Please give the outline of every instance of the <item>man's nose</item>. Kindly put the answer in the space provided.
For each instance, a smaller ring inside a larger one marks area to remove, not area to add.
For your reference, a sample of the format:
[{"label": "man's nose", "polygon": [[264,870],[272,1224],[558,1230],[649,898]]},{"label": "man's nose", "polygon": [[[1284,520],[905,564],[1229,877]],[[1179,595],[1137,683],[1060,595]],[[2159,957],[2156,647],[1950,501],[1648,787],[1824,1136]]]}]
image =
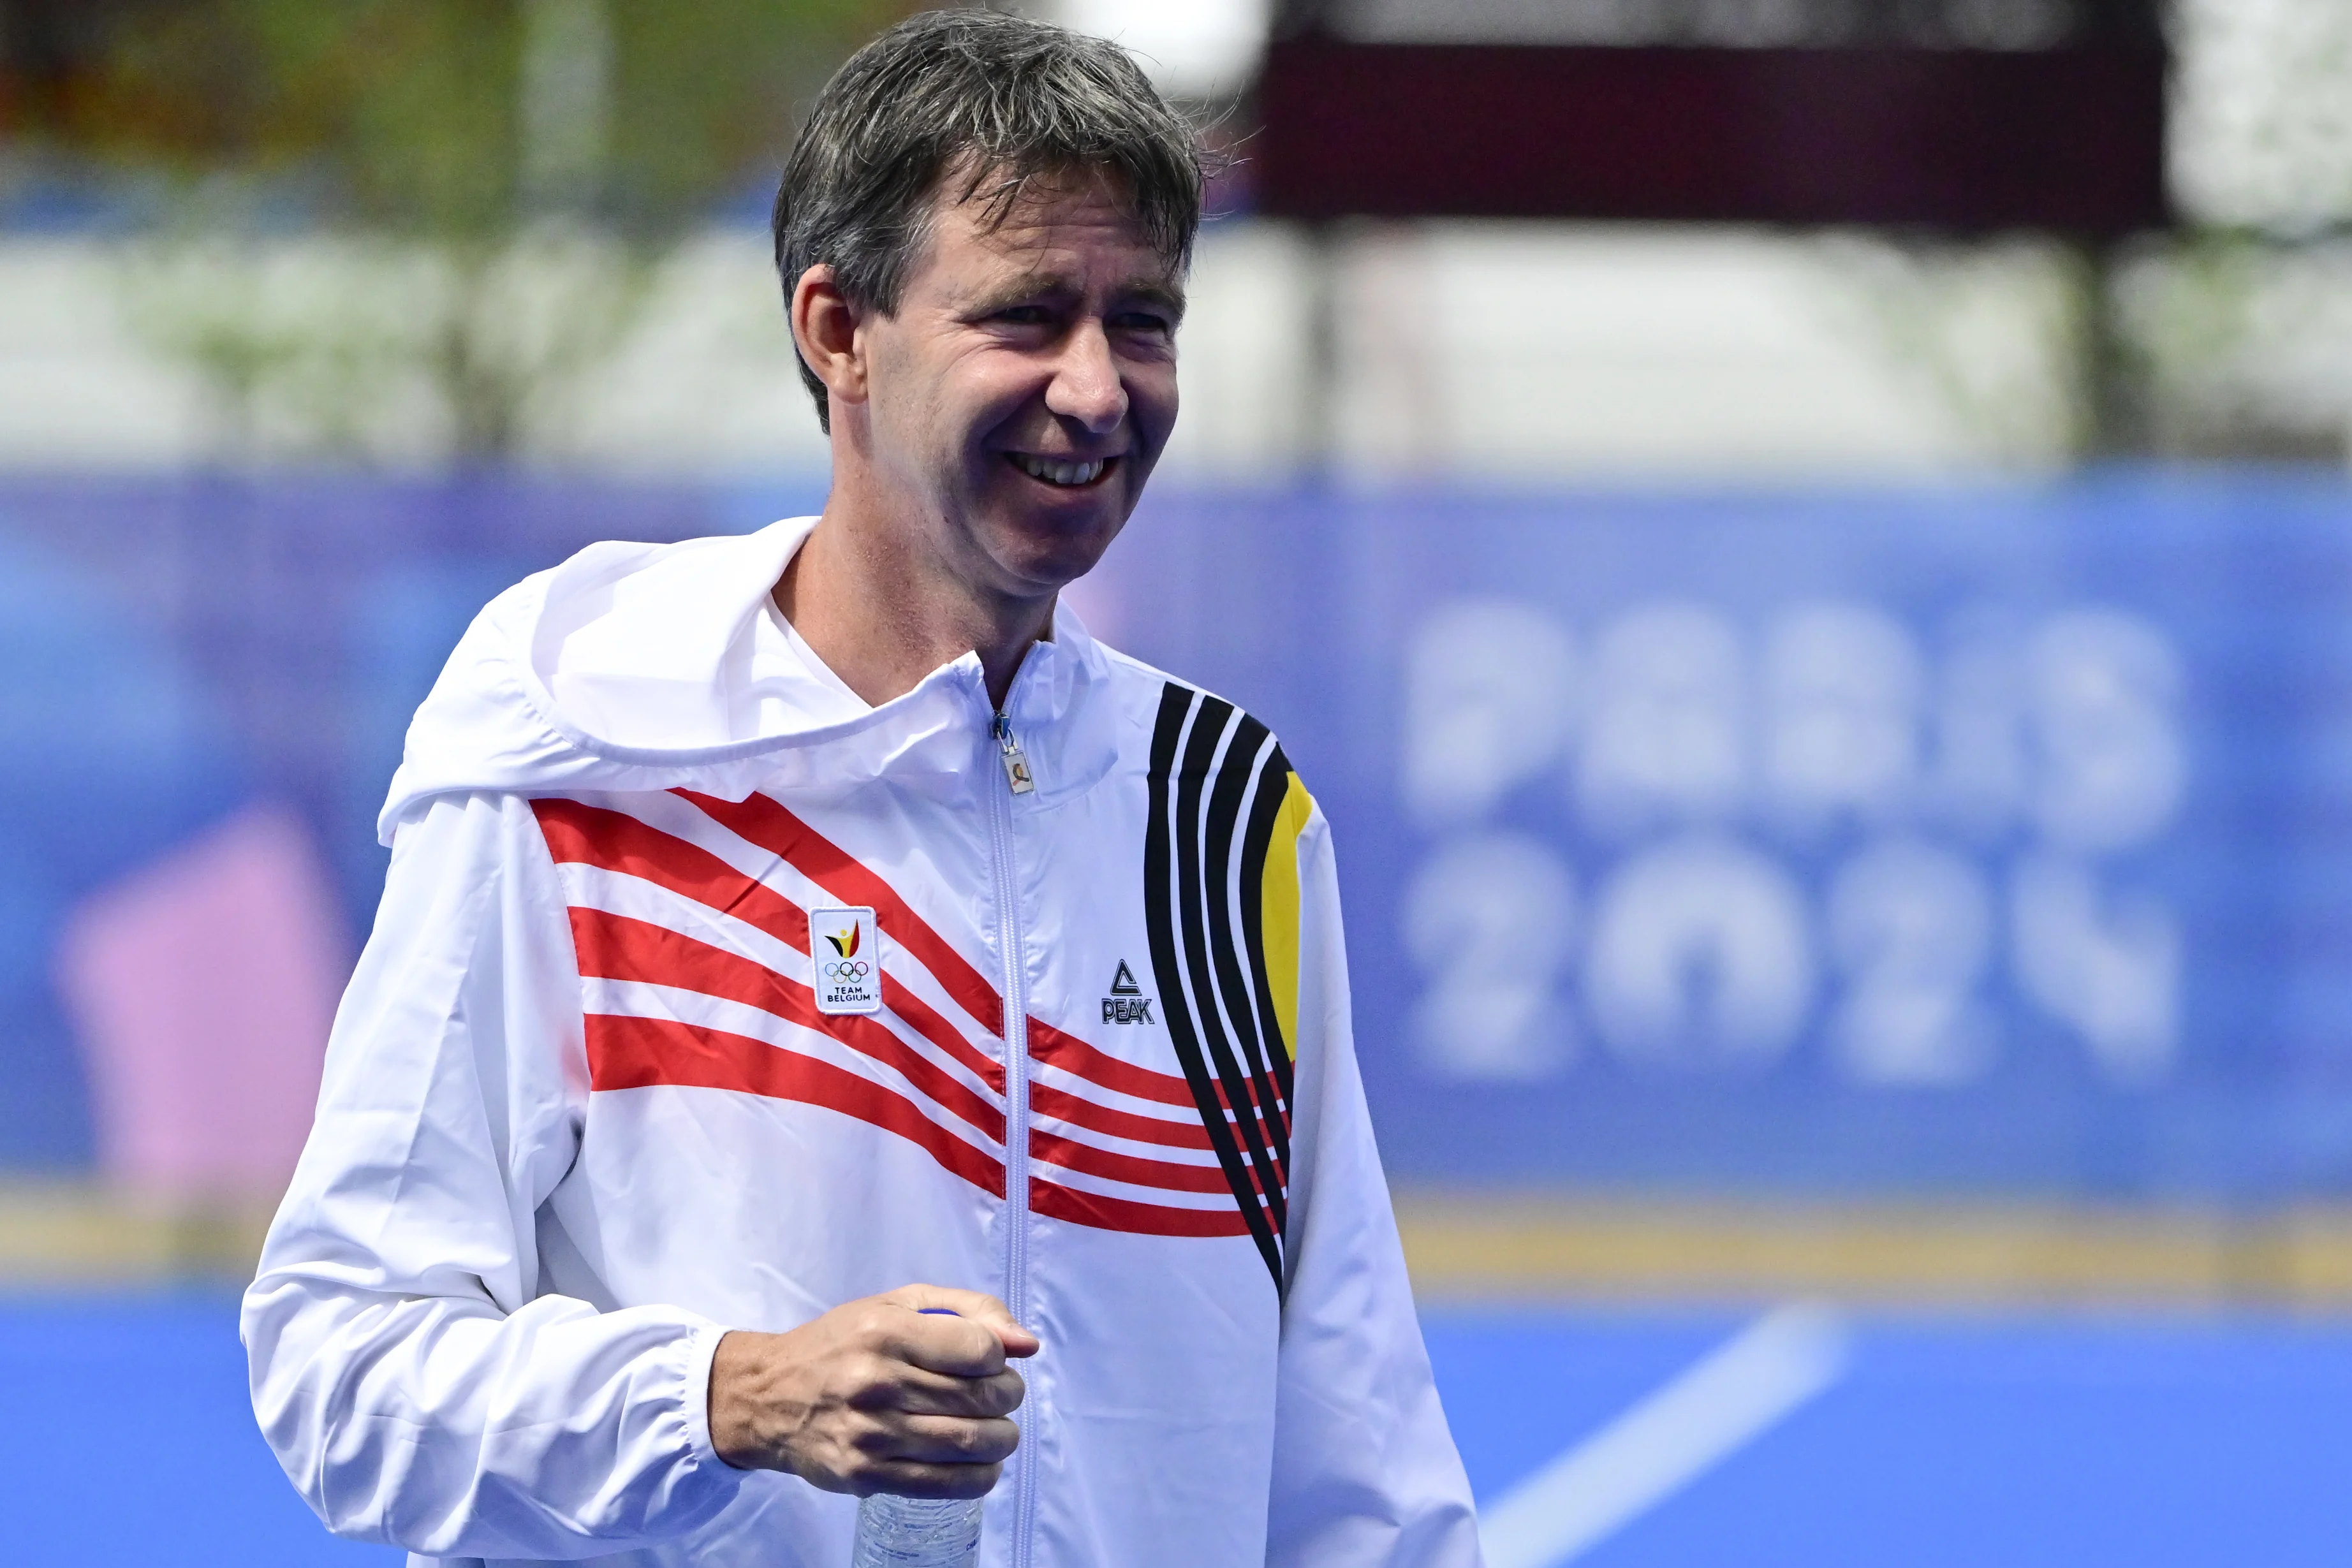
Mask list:
[{"label": "man's nose", "polygon": [[1129,399],[1106,333],[1098,322],[1085,322],[1068,335],[1046,395],[1047,407],[1055,415],[1079,423],[1090,434],[1106,435],[1117,429],[1128,413]]}]

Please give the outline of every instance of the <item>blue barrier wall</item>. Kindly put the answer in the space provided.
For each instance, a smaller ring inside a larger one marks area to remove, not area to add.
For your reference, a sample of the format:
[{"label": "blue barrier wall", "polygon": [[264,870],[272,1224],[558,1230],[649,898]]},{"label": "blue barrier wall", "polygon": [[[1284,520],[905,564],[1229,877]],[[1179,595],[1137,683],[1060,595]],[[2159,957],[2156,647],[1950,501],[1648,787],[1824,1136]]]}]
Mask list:
[{"label": "blue barrier wall", "polygon": [[1897,1191],[2247,1201],[2344,1189],[2352,1175],[2352,494],[2336,476],[2112,474],[2044,486],[1793,496],[1194,497],[1165,502],[1115,564],[1104,608],[1129,642],[1223,689],[1275,723],[1337,826],[1366,1074],[1391,1169],[1401,1179],[1868,1193]]},{"label": "blue barrier wall", "polygon": [[761,493],[509,477],[415,483],[309,476],[254,481],[203,476],[166,480],[15,479],[0,482],[0,1169],[81,1170],[97,1157],[90,1072],[58,997],[56,972],[59,932],[79,903],[255,801],[292,809],[309,826],[349,916],[339,945],[354,955],[374,906],[385,862],[372,827],[412,712],[474,612],[499,589],[599,538],[672,538],[751,527],[781,509],[813,509],[823,491]]},{"label": "blue barrier wall", "polygon": [[[2352,489],[2330,476],[2110,474],[2047,486],[1802,495],[1157,494],[1077,601],[1110,639],[1241,701],[1275,725],[1338,829],[1366,1074],[1391,1166],[1405,1181],[2271,1201],[2352,1186]],[[5,753],[0,753],[0,1004],[10,1015],[0,1162],[52,1168],[89,1159],[89,1113],[76,1047],[47,981],[57,925],[76,900],[248,800],[295,806],[327,852],[359,936],[383,868],[369,826],[408,713],[475,606],[503,584],[595,537],[670,537],[755,526],[814,495],[481,479],[427,485],[320,479],[0,485]]]}]

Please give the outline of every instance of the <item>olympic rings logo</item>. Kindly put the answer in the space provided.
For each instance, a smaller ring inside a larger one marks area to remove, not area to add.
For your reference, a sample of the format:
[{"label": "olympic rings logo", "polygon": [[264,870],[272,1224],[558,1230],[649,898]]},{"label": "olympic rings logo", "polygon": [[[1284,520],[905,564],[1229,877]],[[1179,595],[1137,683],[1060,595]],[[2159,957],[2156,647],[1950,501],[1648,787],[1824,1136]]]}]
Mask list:
[{"label": "olympic rings logo", "polygon": [[872,966],[868,961],[861,960],[832,961],[824,964],[821,971],[827,978],[845,982],[864,979],[872,973]]}]

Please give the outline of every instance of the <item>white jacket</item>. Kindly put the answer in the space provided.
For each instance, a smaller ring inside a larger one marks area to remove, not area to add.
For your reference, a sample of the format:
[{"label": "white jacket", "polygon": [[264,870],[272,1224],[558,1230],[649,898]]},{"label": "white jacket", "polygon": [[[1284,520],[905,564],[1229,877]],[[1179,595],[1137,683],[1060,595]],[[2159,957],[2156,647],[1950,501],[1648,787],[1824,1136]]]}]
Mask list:
[{"label": "white jacket", "polygon": [[256,1413],[285,1470],[332,1531],[436,1558],[845,1568],[855,1500],[717,1458],[705,1424],[711,1352],[727,1328],[790,1329],[844,1301],[917,1281],[994,1292],[1038,1335],[1017,1454],[988,1502],[982,1559],[992,1568],[1472,1565],[1478,1558],[1467,1487],[1433,1389],[1358,1081],[1328,831],[1271,736],[1244,714],[1095,643],[1066,611],[1021,668],[1004,714],[1034,788],[1018,794],[974,655],[871,711],[777,651],[766,594],[812,524],[803,518],[738,538],[595,547],[500,595],[477,619],[415,718],[382,822],[394,859],[375,928],[337,1018],[316,1124],[243,1307]]}]

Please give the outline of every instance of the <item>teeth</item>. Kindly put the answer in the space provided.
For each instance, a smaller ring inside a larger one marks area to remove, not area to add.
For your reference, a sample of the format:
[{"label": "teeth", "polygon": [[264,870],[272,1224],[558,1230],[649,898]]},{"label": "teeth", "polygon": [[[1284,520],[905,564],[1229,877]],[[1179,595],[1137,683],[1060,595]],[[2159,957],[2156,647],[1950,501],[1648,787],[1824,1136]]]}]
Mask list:
[{"label": "teeth", "polygon": [[1024,472],[1043,481],[1058,486],[1076,486],[1092,484],[1108,466],[1108,459],[1079,463],[1064,462],[1024,454],[1014,454],[1014,461]]}]

